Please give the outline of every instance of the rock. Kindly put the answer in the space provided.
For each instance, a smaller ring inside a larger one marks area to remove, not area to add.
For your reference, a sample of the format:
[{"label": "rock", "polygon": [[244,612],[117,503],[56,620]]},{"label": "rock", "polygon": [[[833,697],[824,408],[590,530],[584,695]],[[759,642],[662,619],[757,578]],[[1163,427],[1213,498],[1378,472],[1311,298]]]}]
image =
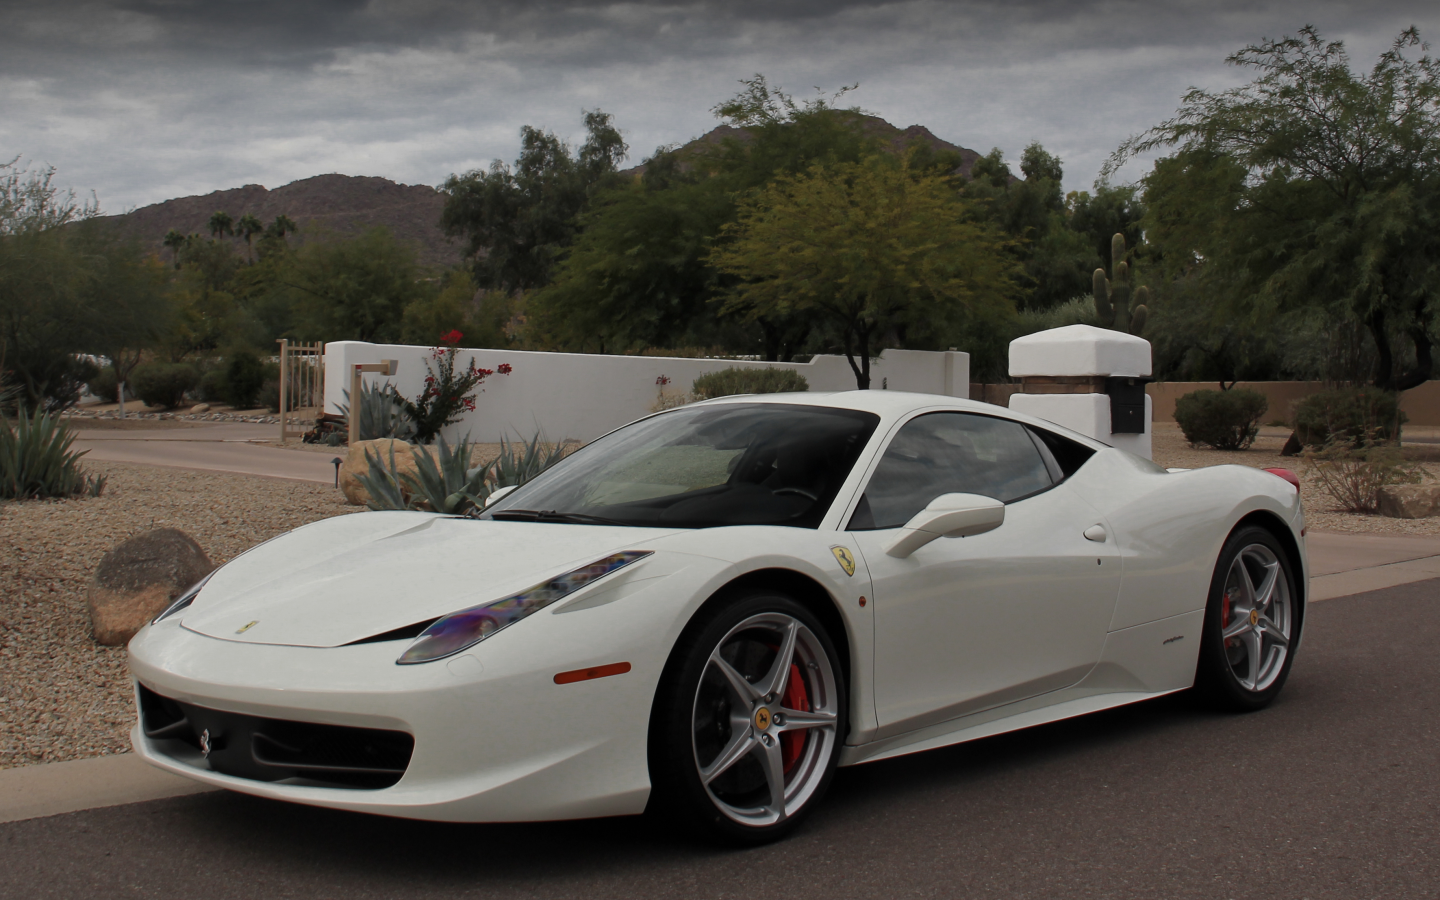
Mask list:
[{"label": "rock", "polygon": [[368,474],[369,468],[366,456],[366,450],[388,467],[392,446],[394,453],[394,463],[397,473],[415,473],[417,469],[410,444],[396,439],[386,438],[368,441],[361,441],[351,446],[340,469],[339,477],[340,485],[348,503],[355,505],[365,505],[370,498],[368,493],[358,479],[360,474]]},{"label": "rock", "polygon": [[177,529],[165,528],[145,533],[125,541],[104,556],[89,587],[87,603],[91,618],[93,635],[98,644],[112,646],[125,644],[143,625],[161,612],[182,593],[215,568],[201,547],[190,537]]},{"label": "rock", "polygon": [[190,412],[195,413],[202,413],[207,412],[211,409],[208,403],[200,403],[191,407]]},{"label": "rock", "polygon": [[1300,455],[1304,448],[1293,430],[1281,451],[1281,456],[1290,457]]},{"label": "rock", "polygon": [[1440,514],[1440,484],[1406,485],[1391,485],[1380,488],[1378,510],[1380,515],[1393,518],[1412,519],[1431,517]]}]

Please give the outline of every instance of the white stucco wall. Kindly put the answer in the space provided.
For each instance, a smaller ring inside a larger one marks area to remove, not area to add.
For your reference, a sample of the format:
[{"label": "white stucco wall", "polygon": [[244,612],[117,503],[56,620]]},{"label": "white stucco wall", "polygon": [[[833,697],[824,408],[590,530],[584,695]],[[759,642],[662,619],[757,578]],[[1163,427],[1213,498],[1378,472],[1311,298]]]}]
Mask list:
[{"label": "white stucco wall", "polygon": [[[589,440],[649,413],[657,398],[656,378],[667,375],[671,392],[687,391],[695,378],[704,373],[733,367],[794,369],[806,378],[812,392],[855,390],[855,378],[844,356],[817,356],[808,363],[775,363],[752,361],[579,354],[461,348],[456,360],[457,368],[474,359],[477,366],[492,370],[507,362],[514,370],[509,376],[491,375],[477,396],[477,410],[446,431],[446,440],[456,440],[467,434],[475,441],[487,442],[531,436],[538,430],[550,439]],[[403,396],[414,397],[420,393],[432,348],[347,341],[327,343],[325,351],[325,409],[336,414],[348,388],[353,365],[397,359],[400,367],[394,377],[365,374],[366,383],[392,381]],[[969,385],[969,354],[957,351],[941,352],[886,350],[871,365],[872,387],[967,397]]]}]

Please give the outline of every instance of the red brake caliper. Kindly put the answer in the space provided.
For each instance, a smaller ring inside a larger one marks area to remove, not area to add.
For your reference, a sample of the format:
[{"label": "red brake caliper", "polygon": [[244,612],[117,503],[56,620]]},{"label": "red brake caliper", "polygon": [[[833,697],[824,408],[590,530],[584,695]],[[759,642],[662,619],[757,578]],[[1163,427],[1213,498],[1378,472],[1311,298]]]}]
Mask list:
[{"label": "red brake caliper", "polygon": [[[786,690],[782,697],[782,706],[787,709],[806,712],[812,711],[808,699],[808,695],[799,666],[792,663]],[[787,731],[780,735],[784,771],[788,773],[801,756],[805,745],[806,731]]]},{"label": "red brake caliper", "polygon": [[[1229,626],[1231,615],[1231,600],[1228,588],[1222,595],[1221,627],[1223,632]],[[1232,641],[1228,639],[1224,641],[1226,648],[1230,646]]]}]

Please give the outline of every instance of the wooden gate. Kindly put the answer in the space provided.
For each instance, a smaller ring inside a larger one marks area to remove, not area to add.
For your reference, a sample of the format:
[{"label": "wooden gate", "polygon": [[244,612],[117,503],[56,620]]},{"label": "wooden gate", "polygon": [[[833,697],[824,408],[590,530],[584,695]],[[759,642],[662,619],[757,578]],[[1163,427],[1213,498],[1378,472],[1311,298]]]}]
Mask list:
[{"label": "wooden gate", "polygon": [[315,414],[303,415],[298,411],[312,409],[319,412],[324,402],[324,342],[298,343],[280,339],[279,412],[280,436],[281,442],[303,436]]}]

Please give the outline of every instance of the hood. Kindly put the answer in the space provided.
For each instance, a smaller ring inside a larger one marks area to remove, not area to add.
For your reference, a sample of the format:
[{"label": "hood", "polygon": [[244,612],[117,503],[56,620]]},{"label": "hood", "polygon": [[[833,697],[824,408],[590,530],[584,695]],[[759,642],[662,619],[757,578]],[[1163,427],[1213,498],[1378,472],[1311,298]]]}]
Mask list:
[{"label": "hood", "polygon": [[435,618],[485,601],[498,599],[617,551],[632,549],[675,531],[662,529],[466,519],[412,512],[370,512],[324,519],[262,544],[220,568],[183,615],[182,623],[188,630],[230,641],[320,647],[338,646]]}]

